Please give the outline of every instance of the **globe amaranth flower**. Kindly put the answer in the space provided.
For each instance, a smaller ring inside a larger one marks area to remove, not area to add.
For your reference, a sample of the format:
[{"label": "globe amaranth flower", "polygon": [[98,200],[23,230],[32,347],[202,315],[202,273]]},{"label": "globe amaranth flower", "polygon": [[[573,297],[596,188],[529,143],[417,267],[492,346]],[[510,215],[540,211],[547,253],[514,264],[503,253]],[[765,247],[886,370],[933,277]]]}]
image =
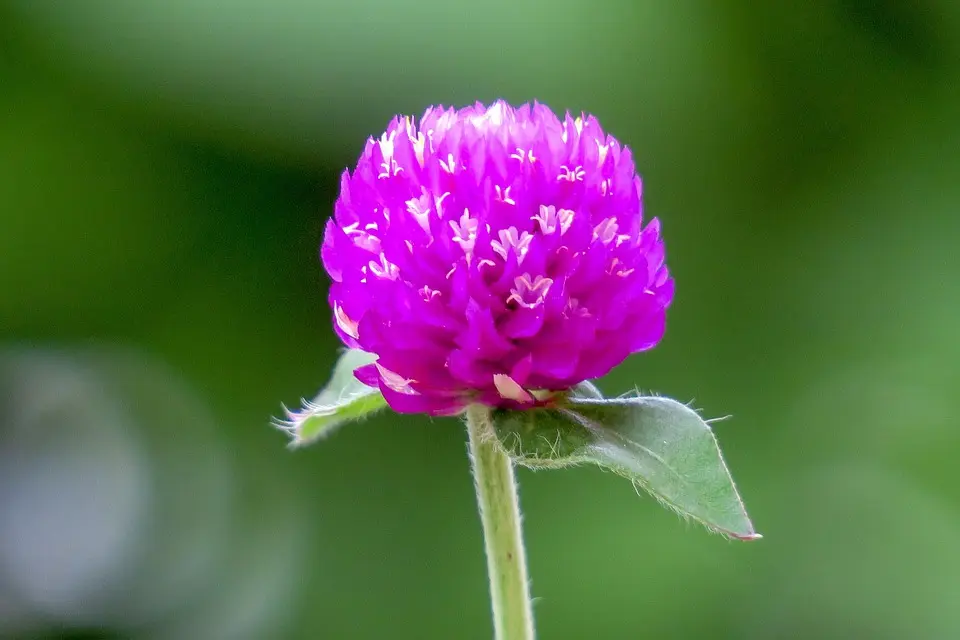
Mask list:
[{"label": "globe amaranth flower", "polygon": [[376,363],[356,369],[356,378],[381,390],[389,406],[401,413],[457,414],[470,402],[517,409],[536,405],[552,391],[562,391],[586,379],[602,376],[632,353],[649,349],[660,341],[675,287],[666,267],[658,220],[642,225],[641,184],[629,149],[604,133],[594,116],[558,118],[548,107],[537,103],[515,109],[500,100],[489,107],[479,104],[461,109],[429,108],[419,120],[397,117],[379,139],[369,139],[354,172],[344,171],[334,217],[327,224],[320,255],[333,283],[329,295],[336,331],[345,344],[377,355]]}]

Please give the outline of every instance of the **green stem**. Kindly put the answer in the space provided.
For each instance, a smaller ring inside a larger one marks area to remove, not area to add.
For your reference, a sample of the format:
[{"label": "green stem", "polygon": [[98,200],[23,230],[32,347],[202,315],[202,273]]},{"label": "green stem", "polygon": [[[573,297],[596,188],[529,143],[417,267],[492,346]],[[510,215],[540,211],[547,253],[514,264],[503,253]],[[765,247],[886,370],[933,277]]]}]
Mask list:
[{"label": "green stem", "polygon": [[490,408],[480,405],[472,405],[467,408],[466,420],[469,437],[471,459],[484,535],[496,640],[534,640],[533,619],[521,525],[518,497],[512,462],[496,440],[490,417]]}]

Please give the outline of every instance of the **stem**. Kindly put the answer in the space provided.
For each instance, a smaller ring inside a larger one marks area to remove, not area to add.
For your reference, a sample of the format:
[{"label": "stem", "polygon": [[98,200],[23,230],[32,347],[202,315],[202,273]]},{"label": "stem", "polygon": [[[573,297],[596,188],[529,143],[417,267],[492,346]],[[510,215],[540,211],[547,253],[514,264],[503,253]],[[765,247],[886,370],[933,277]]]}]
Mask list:
[{"label": "stem", "polygon": [[534,631],[518,497],[512,462],[497,442],[490,419],[490,408],[474,404],[467,408],[466,417],[472,465],[484,535],[496,640],[534,640]]}]

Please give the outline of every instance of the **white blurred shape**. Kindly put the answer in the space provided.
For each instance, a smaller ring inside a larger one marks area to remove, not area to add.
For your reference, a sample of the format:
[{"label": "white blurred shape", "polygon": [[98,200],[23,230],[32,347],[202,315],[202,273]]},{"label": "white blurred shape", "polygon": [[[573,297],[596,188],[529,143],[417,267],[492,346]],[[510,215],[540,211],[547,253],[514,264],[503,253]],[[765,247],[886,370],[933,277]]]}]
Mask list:
[{"label": "white blurred shape", "polygon": [[79,622],[99,615],[111,590],[118,589],[126,563],[134,556],[150,493],[149,466],[135,431],[128,428],[129,420],[105,392],[98,379],[77,363],[56,355],[20,353],[0,358],[0,375],[5,399],[0,422],[0,585],[37,615]]}]

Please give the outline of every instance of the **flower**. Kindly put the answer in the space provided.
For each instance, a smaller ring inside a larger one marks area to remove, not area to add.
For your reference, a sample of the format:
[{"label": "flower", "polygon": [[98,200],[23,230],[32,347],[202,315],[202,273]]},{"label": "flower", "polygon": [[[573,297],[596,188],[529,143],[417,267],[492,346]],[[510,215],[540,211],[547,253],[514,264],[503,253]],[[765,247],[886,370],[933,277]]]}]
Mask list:
[{"label": "flower", "polygon": [[379,139],[369,139],[354,172],[344,171],[334,217],[327,223],[320,256],[332,282],[329,296],[336,332],[347,346],[376,354],[377,362],[355,369],[357,379],[380,390],[393,410],[406,413],[457,414],[470,402],[510,408],[529,407],[584,380],[604,375],[634,352],[650,349],[661,340],[674,287],[665,264],[658,220],[642,225],[641,184],[629,149],[604,133],[594,116],[558,118],[547,106],[535,103],[515,109],[500,100],[489,107],[479,104],[461,109],[428,108],[420,120],[397,116]]}]

